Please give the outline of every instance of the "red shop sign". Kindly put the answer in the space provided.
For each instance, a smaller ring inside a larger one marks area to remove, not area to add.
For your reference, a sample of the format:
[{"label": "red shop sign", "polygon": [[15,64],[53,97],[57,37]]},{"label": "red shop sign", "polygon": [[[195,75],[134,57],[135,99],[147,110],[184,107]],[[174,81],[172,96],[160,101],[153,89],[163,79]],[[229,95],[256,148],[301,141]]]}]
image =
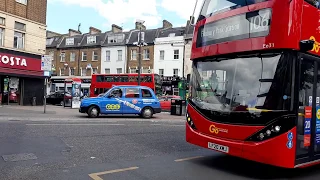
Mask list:
[{"label": "red shop sign", "polygon": [[41,59],[38,59],[21,56],[13,55],[12,54],[0,53],[0,67],[10,68],[17,69],[27,70],[36,71],[41,71]]}]

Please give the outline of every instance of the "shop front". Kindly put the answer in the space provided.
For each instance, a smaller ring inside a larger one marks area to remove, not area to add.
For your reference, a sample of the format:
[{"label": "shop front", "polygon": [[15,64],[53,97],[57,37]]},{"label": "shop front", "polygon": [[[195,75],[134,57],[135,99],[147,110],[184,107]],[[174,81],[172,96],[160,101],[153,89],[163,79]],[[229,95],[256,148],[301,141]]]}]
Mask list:
[{"label": "shop front", "polygon": [[81,79],[81,92],[85,95],[89,96],[89,91],[91,83],[91,77],[78,77],[60,76],[52,76],[50,79],[50,90],[51,94],[53,92],[62,91],[71,92],[72,88],[72,84],[66,84],[66,87],[65,84],[65,80],[71,78],[77,78]]},{"label": "shop front", "polygon": [[31,105],[35,103],[37,105],[43,105],[44,89],[44,79],[43,72],[41,69],[41,56],[14,51],[2,49],[0,49],[0,104],[5,105]]},{"label": "shop front", "polygon": [[162,89],[163,95],[174,95],[179,96],[179,89],[178,85],[180,81],[180,77],[170,76],[162,76]]}]

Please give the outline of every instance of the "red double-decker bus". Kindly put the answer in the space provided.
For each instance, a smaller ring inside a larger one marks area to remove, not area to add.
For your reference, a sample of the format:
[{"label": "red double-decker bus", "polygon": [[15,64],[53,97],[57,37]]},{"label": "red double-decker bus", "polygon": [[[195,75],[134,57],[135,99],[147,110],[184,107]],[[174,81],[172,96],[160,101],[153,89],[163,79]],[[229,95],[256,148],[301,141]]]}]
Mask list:
[{"label": "red double-decker bus", "polygon": [[186,137],[187,142],[210,149],[251,160],[280,167],[290,168],[305,167],[320,163],[320,39],[320,12],[317,1],[295,0],[204,0],[200,15],[196,22],[193,41],[191,58],[193,63],[187,110]]},{"label": "red double-decker bus", "polygon": [[[123,85],[138,85],[138,74],[93,74],[90,89],[90,97],[96,97],[106,92],[114,86]],[[156,74],[141,74],[140,77],[141,78],[140,85],[142,86],[146,86],[154,90],[154,91],[158,96],[162,95],[162,88],[161,90],[162,82],[160,76]]]}]

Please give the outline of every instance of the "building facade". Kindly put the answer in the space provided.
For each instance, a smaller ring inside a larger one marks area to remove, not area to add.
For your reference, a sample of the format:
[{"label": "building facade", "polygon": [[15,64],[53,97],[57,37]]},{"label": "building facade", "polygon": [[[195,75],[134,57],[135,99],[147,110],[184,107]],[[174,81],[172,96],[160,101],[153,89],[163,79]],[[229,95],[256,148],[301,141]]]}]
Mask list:
[{"label": "building facade", "polygon": [[127,32],[122,32],[122,28],[118,26],[113,24],[112,26],[112,30],[111,32],[107,32],[107,36],[103,44],[102,43],[101,54],[101,73],[108,74],[121,74],[126,73],[127,59],[127,51],[126,40],[128,37],[129,33]]},{"label": "building facade", "polygon": [[160,75],[165,76],[169,76],[182,77],[183,73],[183,62],[184,56],[183,58],[184,46],[184,33],[185,29],[186,28],[183,27],[179,28],[172,28],[160,30],[158,37],[155,39],[154,54],[154,67],[156,68],[154,72]]},{"label": "building facade", "polygon": [[44,90],[44,75],[41,69],[41,57],[46,51],[46,14],[47,0],[0,0],[0,82],[1,104],[8,104],[29,105],[35,103],[37,106],[43,104]]},{"label": "building facade", "polygon": [[192,61],[190,60],[191,56],[192,40],[194,30],[194,26],[189,24],[189,20],[187,23],[186,30],[184,38],[185,42],[185,47],[184,64],[184,77],[186,77],[192,73]]},{"label": "building facade", "polygon": [[[83,34],[80,32],[75,30],[69,29],[69,33],[65,35],[49,37],[47,39],[47,49],[46,54],[53,56],[53,61],[52,76],[57,76],[50,79],[59,79],[54,81],[50,81],[49,88],[51,92],[55,91],[64,90],[64,84],[59,82],[61,78],[62,79],[66,77],[83,77],[87,79],[86,77],[91,77],[92,74],[97,74],[101,72],[101,45],[104,41],[106,37],[106,33],[101,33],[100,30],[93,27],[89,27],[89,33]],[[84,93],[89,91],[90,84],[85,83],[81,86]],[[66,90],[68,90],[68,86]]]}]

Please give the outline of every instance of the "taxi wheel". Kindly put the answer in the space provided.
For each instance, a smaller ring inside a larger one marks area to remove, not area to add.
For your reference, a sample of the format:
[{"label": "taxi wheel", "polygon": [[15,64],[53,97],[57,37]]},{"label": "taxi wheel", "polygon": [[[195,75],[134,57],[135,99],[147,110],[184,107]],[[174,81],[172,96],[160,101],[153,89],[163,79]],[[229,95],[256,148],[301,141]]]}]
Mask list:
[{"label": "taxi wheel", "polygon": [[88,113],[87,111],[89,117],[91,118],[95,118],[99,116],[99,110],[96,106],[92,106],[88,109]]},{"label": "taxi wheel", "polygon": [[148,119],[152,118],[153,114],[153,112],[152,108],[147,107],[143,109],[141,113],[141,116],[144,118]]}]

